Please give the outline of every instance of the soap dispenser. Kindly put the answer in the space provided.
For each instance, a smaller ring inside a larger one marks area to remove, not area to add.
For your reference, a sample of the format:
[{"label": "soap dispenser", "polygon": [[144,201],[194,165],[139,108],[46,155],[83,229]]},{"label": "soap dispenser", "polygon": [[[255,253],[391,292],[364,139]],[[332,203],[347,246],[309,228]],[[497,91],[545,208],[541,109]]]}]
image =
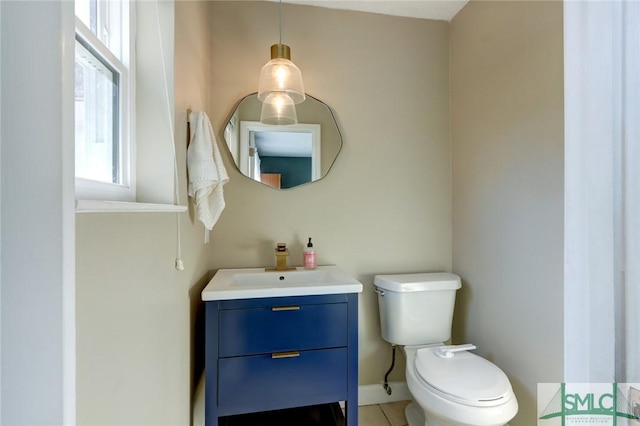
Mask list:
[{"label": "soap dispenser", "polygon": [[307,245],[303,250],[303,265],[305,269],[315,269],[317,265],[316,260],[316,254],[310,237],[309,237]]}]

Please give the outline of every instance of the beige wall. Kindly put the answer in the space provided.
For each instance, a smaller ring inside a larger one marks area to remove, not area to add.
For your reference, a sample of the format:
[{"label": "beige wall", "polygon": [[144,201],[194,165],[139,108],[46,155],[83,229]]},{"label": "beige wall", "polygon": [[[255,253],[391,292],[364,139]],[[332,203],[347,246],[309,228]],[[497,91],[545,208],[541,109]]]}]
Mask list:
[{"label": "beige wall", "polygon": [[[320,264],[338,264],[363,282],[364,290],[360,298],[360,384],[380,383],[390,360],[390,349],[379,337],[377,305],[372,288],[373,275],[380,273],[451,270],[453,241],[453,270],[465,280],[456,308],[455,343],[471,341],[510,375],[522,407],[513,425],[529,425],[534,420],[535,383],[562,379],[562,9],[560,2],[471,2],[451,24],[283,4],[283,41],[292,47],[292,58],[302,70],[307,91],[332,106],[344,138],[344,147],[329,175],[318,183],[280,192],[250,181],[235,170],[226,151],[222,152],[232,181],[224,187],[227,206],[213,232],[209,248],[202,245],[202,226],[194,221],[193,210],[182,216],[184,273],[175,272],[175,216],[171,214],[90,214],[77,216],[78,424],[163,425],[184,424],[190,410],[191,370],[202,368],[194,358],[200,338],[193,325],[199,304],[199,294],[210,269],[272,265],[274,241],[289,243],[293,264],[301,264],[302,245],[308,236],[314,237]],[[177,143],[183,204],[186,197],[185,157],[186,109],[206,109],[222,144],[221,129],[237,100],[256,89],[260,67],[269,59],[269,46],[278,41],[277,4],[245,2],[200,2],[176,1],[175,107]],[[391,379],[404,380],[404,366],[401,362]]]},{"label": "beige wall", "polygon": [[[193,332],[201,290],[207,281],[211,262],[207,246],[203,245],[203,225],[194,223],[192,207],[189,214],[181,213],[183,273],[173,269],[176,252],[176,215],[171,213],[85,214],[77,215],[76,235],[77,375],[77,425],[187,425],[191,412],[192,369],[202,368],[196,352],[198,345]],[[175,70],[168,69],[175,81],[176,142],[181,186],[181,203],[186,204],[186,109],[202,110],[208,103],[209,68],[208,2],[175,2]],[[166,126],[167,122],[157,121],[157,127]]]},{"label": "beige wall", "polygon": [[[410,19],[283,4],[283,42],[290,45],[293,60],[301,69],[307,92],[326,102],[334,111],[344,138],[344,146],[329,175],[318,183],[283,191],[278,191],[256,183],[240,175],[230,164],[230,156],[224,152],[231,182],[225,186],[226,208],[212,234],[211,256],[214,268],[271,266],[274,262],[272,249],[276,241],[286,242],[292,250],[291,264],[302,264],[302,244],[308,236],[314,239],[320,264],[338,264],[365,284],[359,306],[360,384],[380,383],[390,362],[390,348],[380,339],[377,303],[372,287],[373,275],[380,273],[449,270],[451,265],[451,202],[448,80],[448,23]],[[244,95],[256,91],[260,69],[269,59],[269,46],[278,42],[278,5],[273,3],[235,2],[211,2],[212,76],[210,116],[220,139],[224,124],[234,105]],[[400,364],[394,373],[397,380],[404,378],[404,367]]]},{"label": "beige wall", "polygon": [[479,347],[478,352],[493,361],[508,374],[520,402],[520,412],[511,424],[528,426],[536,423],[536,386],[538,382],[561,382],[563,378],[563,37],[562,2],[502,2],[472,1],[453,20],[451,26],[451,79],[453,178],[453,270],[462,276],[463,282],[456,313],[455,338],[457,342],[473,342]]}]

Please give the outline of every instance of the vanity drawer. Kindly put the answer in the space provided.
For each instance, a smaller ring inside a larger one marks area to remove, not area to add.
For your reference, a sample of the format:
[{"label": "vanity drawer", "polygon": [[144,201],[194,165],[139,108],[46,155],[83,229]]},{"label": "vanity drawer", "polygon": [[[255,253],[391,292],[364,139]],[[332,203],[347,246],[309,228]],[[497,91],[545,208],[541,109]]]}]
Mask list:
[{"label": "vanity drawer", "polygon": [[343,347],[347,345],[347,303],[330,303],[332,304],[277,305],[243,309],[224,309],[219,311],[219,357],[227,357],[299,350]]},{"label": "vanity drawer", "polygon": [[347,348],[317,350],[227,358],[220,359],[218,364],[219,378],[219,388],[225,391],[219,393],[218,400],[221,415],[229,415],[248,412],[254,412],[339,401],[347,399]]}]

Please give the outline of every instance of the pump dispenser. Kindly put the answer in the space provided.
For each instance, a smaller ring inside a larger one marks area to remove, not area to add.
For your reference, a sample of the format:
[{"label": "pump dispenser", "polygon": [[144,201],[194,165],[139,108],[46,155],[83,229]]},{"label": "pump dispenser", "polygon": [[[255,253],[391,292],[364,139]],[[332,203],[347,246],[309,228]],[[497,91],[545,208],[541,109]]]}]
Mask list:
[{"label": "pump dispenser", "polygon": [[309,237],[307,245],[303,250],[303,265],[305,269],[315,269],[317,265],[316,260],[316,254],[310,237]]}]

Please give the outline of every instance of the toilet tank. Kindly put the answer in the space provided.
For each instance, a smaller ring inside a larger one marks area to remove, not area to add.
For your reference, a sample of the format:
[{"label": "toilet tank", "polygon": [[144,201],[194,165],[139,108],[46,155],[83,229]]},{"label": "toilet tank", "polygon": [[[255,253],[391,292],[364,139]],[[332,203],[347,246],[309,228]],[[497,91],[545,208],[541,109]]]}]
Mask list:
[{"label": "toilet tank", "polygon": [[389,343],[399,345],[420,345],[440,343],[445,342],[450,339],[456,292],[461,286],[461,280],[457,275],[449,273],[418,273],[414,274],[378,275],[373,279],[378,299],[382,338]]}]

